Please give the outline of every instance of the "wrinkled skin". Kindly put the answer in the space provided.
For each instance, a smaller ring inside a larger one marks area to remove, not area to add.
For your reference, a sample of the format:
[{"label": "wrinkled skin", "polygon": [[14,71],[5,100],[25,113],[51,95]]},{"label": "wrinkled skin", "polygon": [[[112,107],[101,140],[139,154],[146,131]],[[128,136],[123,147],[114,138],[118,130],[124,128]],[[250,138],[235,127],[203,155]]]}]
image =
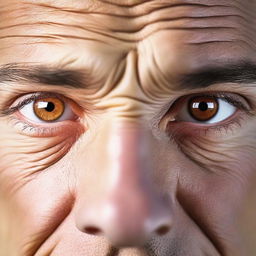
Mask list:
[{"label": "wrinkled skin", "polygon": [[[99,256],[103,255],[140,256],[144,255],[169,256],[249,256],[256,255],[256,169],[255,165],[256,147],[256,88],[254,83],[215,83],[205,88],[180,87],[179,75],[195,72],[201,68],[244,60],[256,62],[255,22],[256,4],[255,0],[104,0],[71,1],[67,0],[0,0],[0,66],[15,62],[26,67],[30,64],[84,71],[84,86],[76,88],[23,81],[0,82],[0,109],[6,109],[17,98],[33,92],[50,92],[60,94],[71,100],[74,110],[82,117],[77,121],[67,121],[44,124],[44,127],[51,127],[53,132],[36,133],[36,129],[26,129],[12,120],[18,114],[1,115],[0,120],[0,256]],[[173,108],[172,103],[181,97],[195,93],[203,94],[210,91],[234,93],[243,96],[250,104],[250,115],[242,110],[231,119],[235,121],[220,125],[213,125],[208,129],[195,123],[175,122],[170,125],[172,113],[179,110],[179,105]]]}]

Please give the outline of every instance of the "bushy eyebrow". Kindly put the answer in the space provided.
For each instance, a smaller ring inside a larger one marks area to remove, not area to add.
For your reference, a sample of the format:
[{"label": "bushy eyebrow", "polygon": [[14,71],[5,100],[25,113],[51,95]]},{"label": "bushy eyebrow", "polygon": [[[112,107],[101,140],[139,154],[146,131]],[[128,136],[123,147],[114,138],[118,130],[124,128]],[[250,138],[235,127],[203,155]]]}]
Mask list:
[{"label": "bushy eyebrow", "polygon": [[[74,69],[56,68],[48,67],[44,65],[21,65],[16,63],[12,63],[0,66],[0,83],[4,83],[13,82],[18,83],[22,82],[67,87],[77,89],[86,88],[89,84],[91,79],[89,74],[84,71]],[[242,62],[215,66],[209,66],[188,74],[183,75],[178,78],[180,89],[186,89],[190,90],[195,89],[206,88],[211,85],[218,83],[226,83],[249,84],[256,83],[256,64],[249,62],[240,61]]]},{"label": "bushy eyebrow", "polygon": [[12,82],[19,83],[23,82],[41,84],[58,86],[76,88],[84,88],[88,79],[88,77],[84,71],[78,70],[58,68],[53,68],[45,66],[31,65],[20,65],[16,63],[6,64],[7,65],[0,66],[0,83],[5,83]]},{"label": "bushy eyebrow", "polygon": [[247,84],[251,84],[256,83],[256,64],[249,62],[242,61],[234,64],[231,63],[218,66],[211,66],[203,68],[195,72],[181,76],[178,80],[181,88],[186,89],[196,89],[205,88],[211,85],[219,83],[226,83]]}]

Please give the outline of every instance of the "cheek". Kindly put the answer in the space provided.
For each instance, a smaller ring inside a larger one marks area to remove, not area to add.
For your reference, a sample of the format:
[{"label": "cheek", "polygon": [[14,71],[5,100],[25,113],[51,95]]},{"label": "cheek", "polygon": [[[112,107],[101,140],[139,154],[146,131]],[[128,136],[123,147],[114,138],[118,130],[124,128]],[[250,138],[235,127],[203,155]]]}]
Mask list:
[{"label": "cheek", "polygon": [[256,195],[256,171],[253,176],[251,178],[251,183],[248,190],[248,195],[241,205],[239,214],[236,225],[237,225],[240,235],[242,238],[242,242],[244,246],[247,250],[245,254],[246,255],[256,255],[256,223],[255,219],[256,211],[256,199],[255,201]]},{"label": "cheek", "polygon": [[48,168],[57,162],[66,155],[80,135],[75,129],[72,133],[68,128],[64,134],[64,132],[52,137],[33,137],[20,134],[2,127],[0,127],[1,134],[0,139],[2,143],[2,147],[0,149],[0,178],[2,190],[10,191],[14,191],[32,179],[42,171]]},{"label": "cheek", "polygon": [[0,149],[0,161],[1,165],[0,174],[1,181],[3,185],[7,191],[14,191],[29,181],[34,178],[34,175],[50,166],[60,159],[67,151],[68,149],[66,145],[60,141],[53,141],[45,143],[43,142],[39,143],[32,140],[26,140],[19,146],[9,146],[8,150]]},{"label": "cheek", "polygon": [[[66,160],[70,158],[69,152],[72,146],[78,138],[79,134],[66,129],[66,133],[62,133],[57,136],[40,138],[32,137],[15,133],[10,129],[0,126],[0,139],[1,143],[0,154],[0,205],[1,211],[0,218],[0,222],[6,223],[3,232],[0,231],[0,235],[5,234],[4,239],[0,239],[1,242],[7,240],[11,245],[7,248],[12,248],[16,244],[20,245],[25,250],[34,250],[32,248],[49,236],[68,214],[71,208],[73,197],[69,190],[71,179],[68,177],[70,161]],[[5,232],[7,228],[8,232]]]},{"label": "cheek", "polygon": [[[247,137],[240,137],[226,138],[221,140],[206,138],[202,138],[195,141],[189,140],[183,143],[183,149],[193,163],[194,169],[191,164],[181,172],[177,197],[180,203],[187,213],[202,229],[206,231],[213,240],[218,240],[228,248],[234,248],[243,250],[244,246],[242,242],[243,238],[240,231],[241,227],[244,227],[244,221],[250,219],[250,223],[254,218],[248,216],[242,220],[240,216],[243,211],[249,208],[245,204],[250,194],[250,188],[256,184],[255,173],[256,169],[255,164],[255,157],[256,153],[255,140],[247,133]],[[255,212],[255,202],[250,201],[250,210]],[[254,255],[241,253],[237,255]],[[240,220],[238,225],[237,220]]]},{"label": "cheek", "polygon": [[201,169],[213,173],[223,175],[238,176],[245,177],[249,174],[256,169],[254,162],[255,162],[256,148],[256,138],[247,133],[240,136],[227,136],[229,135],[217,137],[212,136],[188,137],[179,142],[180,149],[185,156],[196,165]]},{"label": "cheek", "polygon": [[73,186],[70,174],[74,172],[69,165],[70,157],[68,153],[61,161],[40,173],[32,178],[27,182],[19,181],[21,185],[15,185],[16,190],[6,191],[6,190],[0,194],[0,198],[6,202],[4,208],[7,213],[5,218],[5,222],[8,227],[9,239],[15,240],[15,244],[19,247],[18,250],[24,252],[33,252],[41,243],[54,234],[58,228],[65,220],[70,213],[74,202],[74,196],[69,189]]}]

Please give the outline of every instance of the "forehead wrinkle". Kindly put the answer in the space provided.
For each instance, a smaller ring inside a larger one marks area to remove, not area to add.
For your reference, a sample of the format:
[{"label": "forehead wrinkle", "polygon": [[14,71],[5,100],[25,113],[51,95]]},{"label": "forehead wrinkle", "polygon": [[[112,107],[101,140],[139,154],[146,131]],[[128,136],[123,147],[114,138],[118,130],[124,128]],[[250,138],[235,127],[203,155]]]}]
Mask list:
[{"label": "forehead wrinkle", "polygon": [[[54,3],[51,5],[40,1],[36,2],[34,1],[24,2],[24,5],[32,5],[29,12],[26,6],[25,11],[20,12],[23,5],[15,4],[20,8],[16,9],[19,16],[16,15],[16,19],[20,19],[21,14],[26,15],[25,17],[27,22],[31,19],[31,23],[42,22],[54,23],[52,19],[56,20],[54,22],[64,25],[67,17],[62,12],[69,11],[71,15],[69,21],[69,25],[78,26],[90,29],[101,30],[105,32],[113,32],[118,35],[118,32],[123,33],[128,33],[127,38],[131,33],[135,38],[137,37],[136,33],[140,33],[144,38],[146,33],[151,30],[147,27],[155,27],[159,23],[167,23],[171,21],[175,21],[180,19],[180,23],[182,23],[182,19],[195,18],[204,18],[216,16],[229,15],[239,16],[244,19],[247,19],[248,15],[245,15],[237,3],[227,4],[229,1],[213,3],[213,2],[202,4],[202,1],[196,0],[182,1],[184,0],[163,1],[159,0],[157,1],[142,1],[142,4],[146,6],[138,9],[140,10],[137,17],[133,15],[137,12],[135,8],[120,8],[126,10],[125,14],[120,12],[119,16],[115,16],[114,12],[116,8],[104,8],[99,12],[95,12],[99,6],[99,1],[94,1],[93,5],[91,1],[86,1],[87,7],[83,8],[74,1],[72,1],[73,7],[66,9],[65,5],[55,6],[58,3],[67,2],[65,1],[48,1]],[[103,11],[108,10],[111,12],[107,14]],[[74,11],[79,11],[79,13],[71,13]],[[152,9],[146,8],[150,5]],[[18,21],[22,24],[22,19]],[[104,23],[100,21],[104,19]],[[15,20],[8,18],[8,20]]]},{"label": "forehead wrinkle", "polygon": [[127,14],[127,8],[122,8],[105,3],[99,0],[76,1],[51,1],[53,0],[45,1],[41,1],[27,0],[23,3],[32,7],[38,7],[50,10],[55,11],[72,14],[103,14],[107,14],[115,16],[126,16]]},{"label": "forehead wrinkle", "polygon": [[[115,16],[126,17],[139,17],[143,16],[160,9],[170,7],[177,7],[181,6],[186,7],[192,6],[197,7],[210,7],[214,6],[225,7],[229,7],[233,6],[238,8],[244,11],[253,13],[255,13],[248,8],[248,3],[244,4],[239,1],[221,0],[216,1],[210,0],[171,0],[173,1],[165,0],[161,0],[133,1],[137,4],[129,5],[124,4],[123,0],[121,5],[119,0],[111,1],[98,0],[76,1],[55,1],[51,0],[47,1],[33,0],[22,1],[22,5],[28,5],[28,6],[45,8],[65,12],[86,14],[90,13],[99,14],[107,14]],[[129,0],[125,2],[134,2]],[[254,3],[250,2],[250,6]]]},{"label": "forehead wrinkle", "polygon": [[[76,13],[68,20],[72,22],[67,22],[67,17],[62,14],[63,10],[56,8],[52,10],[48,8],[40,7],[32,5],[38,7],[34,9],[30,6],[30,8],[18,8],[10,11],[14,12],[13,19],[9,19],[7,14],[5,19],[1,16],[3,22],[1,24],[0,31],[2,34],[1,39],[12,38],[30,38],[43,39],[48,38],[56,41],[60,39],[70,38],[82,40],[91,40],[101,42],[106,42],[106,40],[101,40],[100,37],[116,39],[116,37],[104,27],[104,23],[98,24],[102,17],[101,16],[95,19],[89,11],[87,14]],[[36,14],[36,19],[34,18]]]},{"label": "forehead wrinkle", "polygon": [[[14,0],[10,0],[7,4],[3,4],[0,8],[0,13],[3,9],[5,13],[13,5],[15,5],[15,9],[19,8],[28,8],[29,6],[34,9],[38,7],[46,9],[43,11],[52,10],[71,13],[84,14],[93,13],[104,14],[112,16],[117,16],[130,18],[135,17],[139,17],[144,16],[159,9],[163,8],[179,6],[187,7],[190,6],[204,7],[216,6],[223,7],[234,6],[242,10],[246,10],[247,12],[254,13],[254,12],[250,10],[252,8],[248,8],[248,4],[252,5],[252,2],[240,1],[220,0],[216,1],[210,0],[172,0],[171,2],[168,0],[149,0],[151,1],[132,0],[122,1],[122,4],[117,0],[110,1],[104,0],[71,1],[65,0],[58,1],[54,0],[26,0],[20,1]],[[36,17],[41,14],[39,8],[36,13]]]},{"label": "forehead wrinkle", "polygon": [[[255,40],[251,28],[251,33],[248,33],[251,25],[251,17],[245,15],[239,6],[238,2],[222,1],[215,2],[206,0],[204,5],[200,0],[190,1],[173,0],[172,2],[168,1],[152,1],[144,2],[143,5],[152,7],[152,11],[139,17],[133,17],[136,8],[130,8],[125,17],[97,14],[71,13],[69,16],[63,15],[61,7],[47,12],[38,12],[37,20],[33,22],[34,15],[26,15],[31,19],[31,23],[15,24],[18,26],[25,26],[15,34],[10,27],[6,29],[0,39],[21,38],[23,37],[32,42],[34,38],[35,43],[48,40],[49,43],[54,42],[66,42],[70,39],[85,40],[83,41],[94,40],[106,43],[112,43],[117,40],[127,43],[126,47],[134,47],[139,42],[160,31],[165,31],[170,34],[170,41],[173,35],[170,33],[178,31],[185,34],[180,43],[191,44],[210,42],[218,42],[243,41],[248,44],[254,45]],[[40,6],[42,3],[40,0],[38,9],[34,10],[35,15],[40,8],[49,8]],[[37,2],[32,1],[31,8],[37,6]],[[216,27],[217,22],[222,23],[222,27],[220,26]],[[40,30],[40,25],[42,29],[40,33],[33,32]],[[240,31],[246,32],[239,34]],[[15,27],[16,25],[8,25]],[[28,27],[32,27],[31,31]],[[144,8],[139,9],[144,11]],[[59,3],[58,1],[53,3]]]},{"label": "forehead wrinkle", "polygon": [[[59,10],[52,12],[53,15],[47,15],[47,19],[46,21],[43,13],[41,20],[39,15],[36,22],[15,24],[1,27],[1,29],[9,29],[16,26],[36,26],[47,25],[58,26],[58,28],[77,28],[77,35],[81,29],[84,33],[91,32],[101,36],[128,42],[137,42],[144,39],[159,30],[177,30],[196,29],[194,28],[203,29],[208,25],[210,27],[215,24],[214,19],[217,21],[221,19],[227,18],[228,20],[222,24],[230,23],[230,21],[240,19],[247,23],[248,17],[242,14],[239,9],[232,6],[219,8],[220,7],[213,4],[206,7],[194,6],[190,4],[178,5],[179,6],[168,3],[170,4],[160,8],[157,8],[153,11],[137,18],[119,17],[108,15],[98,14],[92,15],[89,13],[78,16],[75,16],[70,19],[71,24],[62,22],[64,17],[60,15],[60,21],[51,22],[51,17],[54,19],[58,18]],[[80,36],[56,33],[50,33],[47,35],[53,39],[69,37],[72,38],[89,40],[89,38],[85,36]],[[98,22],[104,18],[104,23],[100,23]],[[130,22],[126,22],[128,18]],[[229,28],[229,26],[225,27],[222,28]]]},{"label": "forehead wrinkle", "polygon": [[[239,28],[248,26],[251,31],[255,31],[255,29],[252,25],[255,21],[255,14],[250,16],[245,13],[239,8],[234,5],[226,6],[221,7],[217,5],[213,5],[205,7],[199,6],[195,6],[186,5],[182,6],[176,6],[168,7],[157,9],[153,12],[147,15],[140,17],[135,20],[136,25],[133,30],[125,31],[113,31],[121,36],[125,34],[129,38],[134,36],[140,40],[149,36],[155,32],[162,30],[193,30],[193,32],[197,32],[192,29],[204,29],[208,27],[217,28],[231,28],[235,27]],[[217,22],[221,23],[216,25],[216,21]]]}]

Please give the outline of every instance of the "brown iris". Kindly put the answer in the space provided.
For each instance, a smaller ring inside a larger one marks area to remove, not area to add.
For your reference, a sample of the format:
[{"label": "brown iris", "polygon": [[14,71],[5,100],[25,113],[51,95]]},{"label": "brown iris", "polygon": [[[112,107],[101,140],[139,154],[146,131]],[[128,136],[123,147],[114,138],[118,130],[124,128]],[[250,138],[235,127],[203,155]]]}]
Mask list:
[{"label": "brown iris", "polygon": [[64,112],[65,106],[64,104],[60,99],[52,97],[48,97],[50,98],[39,99],[35,101],[33,106],[34,112],[38,118],[42,119],[40,120],[51,122],[49,121],[54,121],[60,118]]},{"label": "brown iris", "polygon": [[211,119],[217,114],[219,105],[217,99],[213,98],[215,97],[198,96],[193,98],[189,101],[189,107],[188,105],[189,111],[190,113],[193,118],[199,121],[207,121]]}]

